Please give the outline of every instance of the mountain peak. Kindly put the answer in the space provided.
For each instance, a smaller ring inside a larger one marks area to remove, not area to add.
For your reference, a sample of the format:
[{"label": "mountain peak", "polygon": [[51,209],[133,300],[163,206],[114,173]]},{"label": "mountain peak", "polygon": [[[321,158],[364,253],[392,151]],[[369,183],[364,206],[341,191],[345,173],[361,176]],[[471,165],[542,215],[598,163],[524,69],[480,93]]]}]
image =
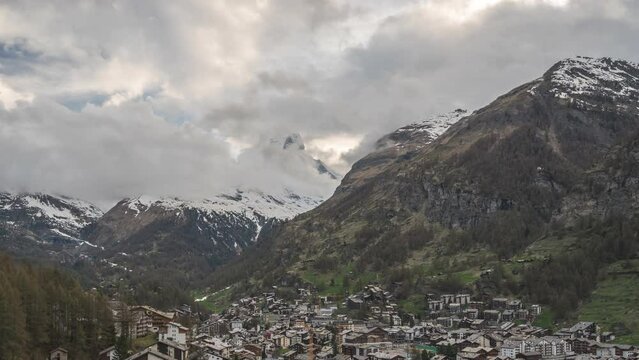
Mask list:
[{"label": "mountain peak", "polygon": [[635,100],[639,98],[639,65],[628,61],[605,57],[601,58],[583,57],[579,56],[562,60],[551,67],[544,77],[550,81],[551,85],[550,91],[557,97],[566,99],[583,96],[592,96],[615,99],[621,97],[627,97]]},{"label": "mountain peak", "polygon": [[305,150],[305,146],[302,138],[300,134],[296,133],[294,133],[287,136],[284,141],[283,148],[284,149],[290,149]]},{"label": "mountain peak", "polygon": [[17,224],[30,229],[44,238],[61,238],[67,240],[77,240],[82,229],[103,215],[101,210],[88,202],[59,195],[53,195],[41,193],[18,193],[0,192],[0,220],[8,224]]},{"label": "mountain peak", "polygon": [[404,147],[411,143],[415,143],[419,146],[423,146],[428,144],[433,141],[448,129],[452,125],[464,117],[470,114],[467,110],[461,109],[457,109],[446,113],[431,116],[421,121],[404,126],[381,138],[376,143],[376,149],[378,150],[390,147]]},{"label": "mountain peak", "polygon": [[285,156],[291,156],[295,158],[301,159],[304,164],[315,170],[318,174],[327,176],[334,180],[341,178],[341,175],[334,171],[325,163],[321,159],[317,159],[307,152],[302,136],[298,133],[292,133],[283,138],[276,139],[274,138],[270,140],[271,146],[285,150]]}]

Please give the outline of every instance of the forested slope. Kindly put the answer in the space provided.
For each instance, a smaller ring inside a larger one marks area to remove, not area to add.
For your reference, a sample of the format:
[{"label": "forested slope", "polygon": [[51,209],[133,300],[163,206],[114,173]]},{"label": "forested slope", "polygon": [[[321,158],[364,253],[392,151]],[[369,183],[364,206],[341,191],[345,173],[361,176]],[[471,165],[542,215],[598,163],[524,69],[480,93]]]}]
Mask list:
[{"label": "forested slope", "polygon": [[93,359],[99,351],[113,344],[114,340],[114,331],[111,313],[104,298],[96,293],[85,291],[74,278],[58,270],[15,262],[4,254],[0,254],[0,357],[7,360],[20,359],[45,359],[50,351],[59,346],[66,348],[73,359]]}]

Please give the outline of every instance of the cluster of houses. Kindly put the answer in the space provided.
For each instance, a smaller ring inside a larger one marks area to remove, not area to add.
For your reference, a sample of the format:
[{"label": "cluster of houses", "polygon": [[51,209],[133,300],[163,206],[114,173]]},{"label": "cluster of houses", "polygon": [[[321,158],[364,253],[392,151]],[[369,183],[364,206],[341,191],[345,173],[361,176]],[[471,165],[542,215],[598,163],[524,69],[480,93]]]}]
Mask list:
[{"label": "cluster of houses", "polygon": [[526,308],[520,299],[494,298],[489,302],[473,300],[469,294],[444,294],[439,296],[433,295],[429,295],[427,315],[438,323],[445,327],[461,327],[482,328],[486,327],[497,326],[503,323],[524,322],[532,322],[535,318],[541,314],[542,309],[540,305],[534,304]]},{"label": "cluster of houses", "polygon": [[[187,305],[165,312],[146,306],[127,307],[120,304],[113,305],[119,332],[128,331],[131,338],[154,336],[153,344],[129,356],[126,360],[181,360],[194,359],[217,360],[255,360],[270,359],[293,360],[417,360],[552,359],[639,359],[639,346],[614,344],[613,334],[600,331],[594,322],[582,322],[555,332],[531,324],[542,311],[538,305],[526,306],[518,299],[495,298],[485,303],[473,300],[469,294],[428,295],[427,306],[419,321],[415,315],[401,312],[390,293],[378,286],[370,285],[361,292],[339,304],[326,297],[313,296],[308,290],[300,289],[296,300],[286,301],[278,297],[272,292],[239,300],[221,313],[208,316],[205,321],[190,321],[196,318]],[[115,347],[100,352],[99,360],[115,360]],[[182,322],[195,324],[188,327],[180,323],[183,319],[192,319]],[[365,315],[353,318],[355,313]]]},{"label": "cluster of houses", "polygon": [[[116,332],[117,336],[126,336],[130,339],[136,339],[152,335],[156,340],[153,344],[129,356],[126,360],[188,360],[189,346],[192,335],[192,329],[179,323],[178,319],[192,316],[189,305],[184,305],[169,312],[161,311],[149,306],[128,306],[120,302],[115,301],[110,304],[114,315]],[[114,345],[98,353],[98,360],[116,360],[116,349]]]}]

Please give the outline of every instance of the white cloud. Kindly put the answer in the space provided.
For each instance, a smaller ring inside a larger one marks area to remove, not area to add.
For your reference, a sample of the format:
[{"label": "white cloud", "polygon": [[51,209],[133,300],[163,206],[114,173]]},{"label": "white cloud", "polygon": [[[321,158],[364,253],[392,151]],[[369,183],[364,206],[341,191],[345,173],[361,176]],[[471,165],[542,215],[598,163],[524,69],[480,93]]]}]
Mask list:
[{"label": "white cloud", "polygon": [[10,110],[14,109],[20,102],[31,102],[33,99],[33,94],[27,93],[21,93],[16,91],[7,85],[0,79],[0,102],[4,107],[5,109]]}]

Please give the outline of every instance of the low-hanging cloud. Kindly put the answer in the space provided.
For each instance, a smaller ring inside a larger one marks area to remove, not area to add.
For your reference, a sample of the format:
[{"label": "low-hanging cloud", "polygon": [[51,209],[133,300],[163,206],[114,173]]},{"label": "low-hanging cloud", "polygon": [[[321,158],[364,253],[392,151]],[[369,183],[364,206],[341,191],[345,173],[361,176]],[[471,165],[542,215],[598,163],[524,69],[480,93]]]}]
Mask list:
[{"label": "low-hanging cloud", "polygon": [[80,113],[72,111],[57,103],[48,101],[37,101],[28,106],[22,106],[10,111],[0,110],[0,169],[0,183],[6,189],[14,191],[30,191],[35,190],[63,194],[69,194],[93,201],[105,207],[125,196],[152,194],[158,196],[176,196],[186,198],[203,198],[238,187],[281,190],[285,188],[316,196],[327,196],[326,190],[335,185],[326,177],[320,177],[299,154],[282,150],[281,144],[263,143],[242,154],[238,160],[232,160],[229,143],[217,133],[187,124],[176,126],[153,114],[148,104],[128,104],[114,108],[89,106]]}]

